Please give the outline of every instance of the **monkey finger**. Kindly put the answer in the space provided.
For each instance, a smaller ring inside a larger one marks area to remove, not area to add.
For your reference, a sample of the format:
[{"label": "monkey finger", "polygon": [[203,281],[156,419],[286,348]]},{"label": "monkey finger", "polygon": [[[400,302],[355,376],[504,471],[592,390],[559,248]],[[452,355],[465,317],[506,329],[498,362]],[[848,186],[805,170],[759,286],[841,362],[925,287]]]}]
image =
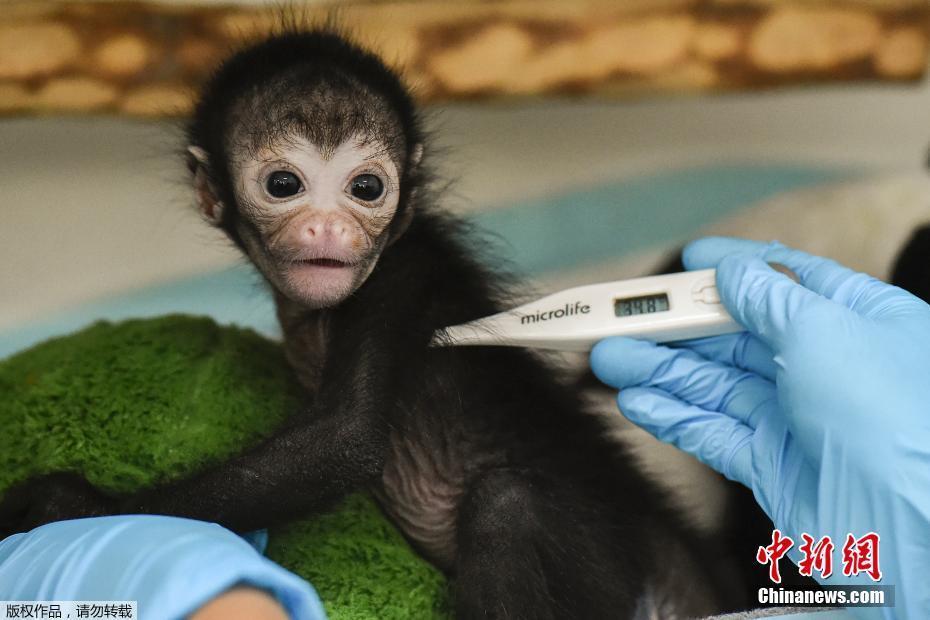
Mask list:
[{"label": "monkey finger", "polygon": [[705,410],[686,403],[661,390],[653,388],[630,388],[619,392],[618,405],[627,418],[660,440],[669,443],[690,454],[730,479],[741,483],[751,488],[752,464],[751,443],[755,431],[738,420],[724,414]]}]

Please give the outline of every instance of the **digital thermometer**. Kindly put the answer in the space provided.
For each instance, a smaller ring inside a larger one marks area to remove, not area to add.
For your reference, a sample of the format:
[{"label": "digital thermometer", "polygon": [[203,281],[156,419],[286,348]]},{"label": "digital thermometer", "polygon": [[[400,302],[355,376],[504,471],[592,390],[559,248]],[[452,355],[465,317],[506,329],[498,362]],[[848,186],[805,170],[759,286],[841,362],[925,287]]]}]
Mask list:
[{"label": "digital thermometer", "polygon": [[728,313],[721,304],[715,282],[715,269],[709,269],[589,285],[567,289],[499,314],[440,330],[434,340],[434,344],[452,346],[487,345],[521,346],[569,351],[589,351],[598,340],[613,336],[630,336],[665,342],[738,332],[744,330]]}]

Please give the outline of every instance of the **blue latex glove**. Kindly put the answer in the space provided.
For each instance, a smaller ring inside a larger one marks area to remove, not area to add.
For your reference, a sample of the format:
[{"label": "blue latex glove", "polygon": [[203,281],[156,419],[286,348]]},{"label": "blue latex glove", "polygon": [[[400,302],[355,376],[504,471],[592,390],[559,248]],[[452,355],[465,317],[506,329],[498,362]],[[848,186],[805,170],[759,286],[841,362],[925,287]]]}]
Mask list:
[{"label": "blue latex glove", "polygon": [[[797,561],[802,531],[817,539],[828,534],[835,544],[833,575],[826,584],[873,583],[867,575],[847,579],[842,574],[842,548],[848,532],[858,536],[874,531],[881,536],[879,561],[883,576],[880,585],[895,585],[895,609],[856,609],[857,615],[930,619],[930,432],[930,306],[906,292],[823,259],[778,245],[711,237],[688,245],[683,258],[688,269],[717,268],[717,284],[724,306],[749,332],[689,342],[675,349],[623,338],[605,340],[592,350],[591,366],[601,380],[621,389],[618,403],[626,416],[662,440],[678,446],[727,476],[748,486],[777,527],[796,541],[790,557]],[[783,263],[800,277],[803,287],[768,267],[767,262]]]},{"label": "blue latex glove", "polygon": [[271,592],[293,619],[321,620],[326,617],[317,595],[308,583],[262,556],[249,543],[219,525],[182,518],[146,515],[129,515],[80,519],[51,523],[0,541],[0,600],[103,600],[138,601],[139,616],[144,620],[180,620],[235,584],[248,584]]}]

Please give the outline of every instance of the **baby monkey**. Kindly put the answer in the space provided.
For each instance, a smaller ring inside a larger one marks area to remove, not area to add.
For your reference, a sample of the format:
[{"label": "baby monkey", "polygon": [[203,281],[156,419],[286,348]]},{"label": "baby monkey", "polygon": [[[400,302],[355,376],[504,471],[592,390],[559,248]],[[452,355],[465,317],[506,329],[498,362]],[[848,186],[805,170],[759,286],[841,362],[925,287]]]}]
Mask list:
[{"label": "baby monkey", "polygon": [[681,618],[712,613],[725,607],[699,538],[683,524],[656,487],[635,469],[631,457],[609,437],[602,421],[586,411],[578,393],[538,356],[521,349],[489,347],[457,348],[429,346],[436,330],[504,310],[507,278],[480,261],[480,251],[461,222],[437,208],[425,166],[424,131],[410,94],[384,62],[329,29],[279,33],[229,58],[206,86],[189,127],[189,164],[200,210],[207,221],[225,232],[265,277],[274,295],[288,359],[306,392],[306,406],[269,438],[227,462],[127,497],[109,497],[73,474],[57,474],[32,480],[9,494],[0,513],[0,524],[12,532],[62,518],[111,513],[155,513],[209,520],[243,533],[324,510],[351,491],[368,488],[417,551],[454,579],[456,613],[459,618]]}]

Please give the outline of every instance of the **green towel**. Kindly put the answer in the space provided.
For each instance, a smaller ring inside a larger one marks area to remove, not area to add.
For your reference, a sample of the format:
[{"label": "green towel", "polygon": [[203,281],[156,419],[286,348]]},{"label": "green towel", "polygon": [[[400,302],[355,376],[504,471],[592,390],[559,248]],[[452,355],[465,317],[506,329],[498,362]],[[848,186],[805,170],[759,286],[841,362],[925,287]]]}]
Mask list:
[{"label": "green towel", "polygon": [[[155,319],[96,324],[76,334],[46,342],[0,362],[0,492],[31,475],[60,470],[79,470],[95,485],[110,491],[127,492],[160,480],[178,476],[233,455],[271,433],[298,406],[299,394],[280,347],[248,330],[219,326],[209,319],[175,315]],[[267,556],[313,583],[333,620],[448,617],[448,591],[444,576],[416,555],[366,494],[357,494],[348,498],[329,513],[271,530]]]}]

